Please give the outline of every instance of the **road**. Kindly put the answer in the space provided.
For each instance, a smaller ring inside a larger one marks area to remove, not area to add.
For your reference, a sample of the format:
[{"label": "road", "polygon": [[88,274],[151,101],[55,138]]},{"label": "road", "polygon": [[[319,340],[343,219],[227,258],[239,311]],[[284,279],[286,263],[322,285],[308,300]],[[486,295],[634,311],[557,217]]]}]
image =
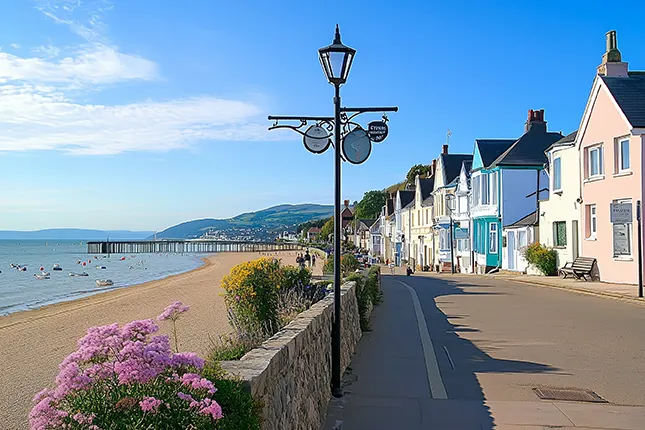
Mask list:
[{"label": "road", "polygon": [[[347,430],[362,428],[385,429],[394,428],[388,423],[407,419],[405,428],[434,429],[535,429],[548,428],[645,429],[645,305],[603,297],[591,296],[485,276],[417,274],[413,276],[382,276],[386,301],[373,317],[374,330],[362,340],[352,366],[357,382],[347,388],[348,395],[343,404],[345,425],[336,428]],[[540,400],[533,388],[571,388],[591,390],[608,403],[573,402]],[[384,351],[384,343],[400,342],[398,346],[375,359],[376,351]],[[376,419],[385,404],[400,404]],[[331,412],[327,423],[344,421]],[[416,292],[421,312],[416,312],[414,306]],[[424,341],[424,324],[429,340]],[[414,319],[414,314],[420,315],[421,322]],[[365,419],[369,410],[371,421]],[[428,378],[421,377],[427,370]],[[405,414],[396,416],[406,408]]]}]

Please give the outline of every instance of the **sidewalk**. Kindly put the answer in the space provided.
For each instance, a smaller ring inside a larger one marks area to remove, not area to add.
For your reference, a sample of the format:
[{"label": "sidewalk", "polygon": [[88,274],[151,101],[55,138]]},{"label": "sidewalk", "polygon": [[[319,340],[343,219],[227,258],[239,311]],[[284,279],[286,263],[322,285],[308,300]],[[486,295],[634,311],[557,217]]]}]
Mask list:
[{"label": "sidewalk", "polygon": [[[354,357],[343,378],[344,397],[331,400],[327,410],[327,420],[322,430],[472,430],[506,430],[559,428],[564,429],[592,429],[641,430],[645,428],[645,408],[613,405],[540,400],[532,401],[490,400],[477,382],[475,374],[459,375],[450,371],[445,358],[440,357],[441,339],[431,339],[426,323],[431,321],[418,304],[422,289],[435,288],[429,279],[422,284],[411,281],[408,277],[383,275],[384,303],[375,308],[372,317],[373,330],[363,334]],[[474,391],[463,390],[465,386],[473,385]],[[438,278],[451,275],[434,275]]]}]

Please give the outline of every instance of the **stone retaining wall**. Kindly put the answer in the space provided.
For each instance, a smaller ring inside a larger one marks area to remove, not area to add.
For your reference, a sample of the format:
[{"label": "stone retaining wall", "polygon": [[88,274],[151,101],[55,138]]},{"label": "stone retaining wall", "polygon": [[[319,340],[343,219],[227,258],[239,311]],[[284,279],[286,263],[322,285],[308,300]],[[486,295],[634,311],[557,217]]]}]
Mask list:
[{"label": "stone retaining wall", "polygon": [[[248,353],[238,361],[225,361],[221,363],[223,368],[231,374],[238,375],[245,381],[255,398],[263,402],[263,428],[267,430],[302,430],[318,429],[323,425],[327,406],[331,396],[331,334],[333,318],[333,294],[328,294],[325,298],[300,315],[282,330],[258,347]],[[360,321],[354,283],[349,281],[341,287],[341,332],[341,368],[343,372],[350,363],[356,346],[361,336]]]}]

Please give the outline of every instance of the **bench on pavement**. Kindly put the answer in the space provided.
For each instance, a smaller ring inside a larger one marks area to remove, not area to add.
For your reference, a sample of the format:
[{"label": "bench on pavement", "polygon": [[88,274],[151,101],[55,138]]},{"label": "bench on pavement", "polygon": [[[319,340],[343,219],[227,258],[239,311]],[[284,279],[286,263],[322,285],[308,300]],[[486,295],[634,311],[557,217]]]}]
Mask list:
[{"label": "bench on pavement", "polygon": [[583,279],[587,282],[587,276],[591,277],[591,272],[595,263],[596,263],[596,259],[591,257],[578,257],[572,262],[567,262],[563,267],[559,269],[558,274],[563,276],[563,278],[567,278],[567,276],[572,276],[578,279]]}]

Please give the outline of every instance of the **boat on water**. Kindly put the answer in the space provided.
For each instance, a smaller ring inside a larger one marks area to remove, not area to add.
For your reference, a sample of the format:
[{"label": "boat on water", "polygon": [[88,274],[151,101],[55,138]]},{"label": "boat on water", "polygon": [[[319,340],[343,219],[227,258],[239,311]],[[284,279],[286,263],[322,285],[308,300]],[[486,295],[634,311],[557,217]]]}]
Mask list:
[{"label": "boat on water", "polygon": [[106,269],[106,266],[98,266],[97,264],[96,268],[99,269]]},{"label": "boat on water", "polygon": [[106,286],[111,286],[114,284],[112,280],[108,279],[104,280],[97,280],[95,281],[98,287]]},{"label": "boat on water", "polygon": [[61,271],[63,270],[61,266],[58,264],[54,264],[52,270],[57,271]]},{"label": "boat on water", "polygon": [[43,276],[49,277],[50,275],[50,273],[45,271],[41,271],[40,275]]},{"label": "boat on water", "polygon": [[90,275],[86,272],[83,272],[79,273],[72,272],[68,274],[70,275],[69,276],[75,277],[76,276],[81,276],[83,277],[88,276]]},{"label": "boat on water", "polygon": [[50,276],[48,275],[38,274],[34,274],[34,277],[37,279],[41,280],[50,279]]}]

